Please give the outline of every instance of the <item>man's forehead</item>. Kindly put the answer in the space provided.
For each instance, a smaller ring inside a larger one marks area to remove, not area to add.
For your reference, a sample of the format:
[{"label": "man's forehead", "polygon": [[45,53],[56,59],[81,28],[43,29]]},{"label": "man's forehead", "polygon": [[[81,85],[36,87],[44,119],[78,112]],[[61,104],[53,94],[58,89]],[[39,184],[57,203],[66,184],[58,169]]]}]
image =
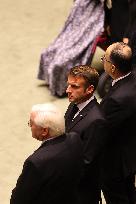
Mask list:
[{"label": "man's forehead", "polygon": [[113,45],[111,45],[107,48],[106,53],[107,54],[109,54],[113,48]]},{"label": "man's forehead", "polygon": [[70,75],[69,77],[68,75],[68,83],[72,84],[70,83],[74,84],[78,84],[76,85],[80,84],[85,83],[85,78],[84,80],[83,76],[74,76]]},{"label": "man's forehead", "polygon": [[33,120],[35,118],[36,114],[35,112],[31,112],[30,114],[30,118]]},{"label": "man's forehead", "polygon": [[106,51],[105,54],[106,58],[108,58],[108,60],[111,54],[111,52],[113,48],[112,46],[109,46]]}]

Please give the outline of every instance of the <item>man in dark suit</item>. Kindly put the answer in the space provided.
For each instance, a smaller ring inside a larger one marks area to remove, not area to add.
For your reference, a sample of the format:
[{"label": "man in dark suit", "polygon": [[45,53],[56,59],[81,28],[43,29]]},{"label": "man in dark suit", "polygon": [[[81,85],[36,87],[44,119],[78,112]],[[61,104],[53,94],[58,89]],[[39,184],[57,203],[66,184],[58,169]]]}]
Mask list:
[{"label": "man in dark suit", "polygon": [[18,180],[15,188],[13,189],[10,201],[10,204],[57,204],[55,203],[64,204],[78,204],[79,202],[77,187],[79,181],[83,158],[82,157],[82,145],[79,137],[76,133],[64,134],[65,125],[64,120],[64,116],[51,104],[40,104],[33,106],[30,116],[29,127],[30,125],[33,137],[38,140],[43,141],[42,145],[31,155],[27,158],[24,164],[22,172]]},{"label": "man in dark suit", "polygon": [[104,113],[107,120],[108,126],[108,142],[103,155],[102,156],[101,177],[102,175],[102,188],[107,204],[135,204],[135,196],[134,175],[136,171],[136,107],[136,79],[132,72],[132,68],[131,64],[132,60],[132,52],[130,47],[122,42],[118,42],[113,44],[108,47],[105,54],[103,58],[103,62],[105,71],[113,78],[112,86],[108,93],[103,99],[100,105]]},{"label": "man in dark suit", "polygon": [[[112,4],[111,2],[112,5],[110,9],[105,6],[105,17],[106,25],[108,25],[108,29],[110,26],[110,30],[111,42],[116,42],[123,41],[124,43],[128,43],[133,33],[136,29],[136,1],[134,0],[111,0]],[[107,6],[106,2],[105,0],[105,3]]]},{"label": "man in dark suit", "polygon": [[128,40],[130,47],[131,45],[133,57],[132,60],[134,70],[135,72],[136,66],[136,1],[134,0],[128,0],[129,4],[129,21],[126,31],[126,36]]},{"label": "man in dark suit", "polygon": [[[97,71],[89,66],[83,65],[78,65],[80,66],[73,67],[70,71],[68,75],[68,86],[66,91],[68,94],[69,101],[71,102],[65,114],[66,132],[74,131],[80,133],[83,142],[84,148],[84,174],[81,180],[80,187],[79,185],[81,199],[83,204],[98,204],[100,199],[99,177],[98,158],[97,158],[104,143],[105,137],[105,120],[100,112],[99,105],[94,95],[93,95],[98,83],[99,76]],[[77,109],[77,113],[73,113],[76,105]]]}]

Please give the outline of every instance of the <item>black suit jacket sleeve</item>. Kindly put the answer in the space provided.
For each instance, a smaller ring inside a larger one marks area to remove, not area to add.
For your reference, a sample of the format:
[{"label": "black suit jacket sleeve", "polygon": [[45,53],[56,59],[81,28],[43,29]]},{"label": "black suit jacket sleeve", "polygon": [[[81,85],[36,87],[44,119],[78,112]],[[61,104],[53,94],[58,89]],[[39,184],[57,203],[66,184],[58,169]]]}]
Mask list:
[{"label": "black suit jacket sleeve", "polygon": [[10,204],[33,204],[34,202],[35,196],[37,196],[37,191],[38,193],[41,185],[41,178],[39,173],[34,165],[28,160],[26,160],[24,164],[22,172],[18,179],[16,186],[13,190],[12,193],[10,201]]}]

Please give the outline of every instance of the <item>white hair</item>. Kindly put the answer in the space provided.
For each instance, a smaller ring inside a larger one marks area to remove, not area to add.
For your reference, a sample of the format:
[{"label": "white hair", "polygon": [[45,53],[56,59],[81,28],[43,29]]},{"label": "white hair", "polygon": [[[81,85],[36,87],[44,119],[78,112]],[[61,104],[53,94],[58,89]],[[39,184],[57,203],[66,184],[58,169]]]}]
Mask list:
[{"label": "white hair", "polygon": [[55,137],[61,135],[65,132],[65,124],[64,117],[60,110],[54,105],[50,103],[47,103],[43,104],[37,104],[32,106],[31,114],[32,113],[34,113],[35,114],[34,121],[37,126],[40,126],[44,128],[49,128],[49,133],[51,137]]}]

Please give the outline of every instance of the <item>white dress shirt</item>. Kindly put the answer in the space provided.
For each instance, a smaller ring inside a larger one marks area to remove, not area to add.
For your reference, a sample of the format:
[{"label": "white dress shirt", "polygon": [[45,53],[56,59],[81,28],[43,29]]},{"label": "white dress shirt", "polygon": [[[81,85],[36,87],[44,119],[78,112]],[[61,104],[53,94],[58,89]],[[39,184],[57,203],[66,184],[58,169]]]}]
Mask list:
[{"label": "white dress shirt", "polygon": [[86,101],[79,104],[77,104],[77,106],[79,110],[75,115],[74,118],[78,115],[83,108],[91,101],[94,99],[94,95]]}]

